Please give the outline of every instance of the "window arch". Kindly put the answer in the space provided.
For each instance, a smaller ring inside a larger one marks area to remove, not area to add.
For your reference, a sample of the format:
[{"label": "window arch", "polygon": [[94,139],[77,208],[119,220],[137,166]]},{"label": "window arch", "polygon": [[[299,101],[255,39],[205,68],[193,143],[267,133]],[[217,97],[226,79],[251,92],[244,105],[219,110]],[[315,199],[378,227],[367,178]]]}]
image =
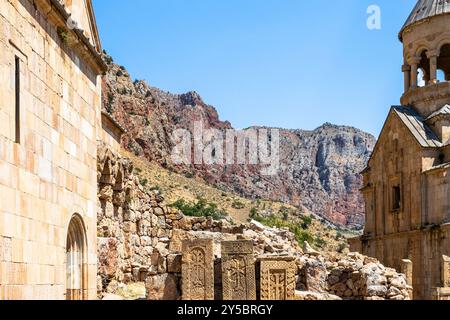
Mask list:
[{"label": "window arch", "polygon": [[430,80],[430,62],[428,56],[428,52],[427,50],[423,50],[420,54],[420,62],[418,66],[418,73],[419,73],[418,78],[418,82],[417,86],[422,87],[428,84]]},{"label": "window arch", "polygon": [[87,245],[86,234],[84,224],[82,219],[79,215],[75,214],[72,218],[69,224],[66,243],[66,300],[83,300],[87,299]]},{"label": "window arch", "polygon": [[439,82],[443,82],[447,81],[446,79],[445,72],[443,70],[439,69],[437,71],[437,81]]},{"label": "window arch", "polygon": [[426,85],[425,76],[424,70],[421,67],[418,71],[418,77],[417,82],[418,80],[417,86],[420,87],[424,87]]}]

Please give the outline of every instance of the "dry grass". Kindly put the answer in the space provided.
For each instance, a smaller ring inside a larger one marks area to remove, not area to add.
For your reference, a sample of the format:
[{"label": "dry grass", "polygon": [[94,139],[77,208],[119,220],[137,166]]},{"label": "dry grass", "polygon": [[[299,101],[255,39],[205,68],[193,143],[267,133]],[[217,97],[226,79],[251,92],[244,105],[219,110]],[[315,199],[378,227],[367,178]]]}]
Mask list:
[{"label": "dry grass", "polygon": [[[209,203],[213,203],[217,204],[218,208],[226,212],[234,219],[239,222],[247,222],[253,212],[264,213],[271,213],[278,218],[283,219],[291,223],[297,224],[301,222],[301,217],[311,215],[305,210],[279,202],[267,200],[250,200],[212,186],[207,184],[202,180],[198,178],[190,178],[167,170],[154,163],[149,162],[145,159],[134,155],[126,151],[122,151],[123,155],[129,158],[133,161],[135,167],[135,171],[146,188],[160,190],[164,197],[166,204],[170,205],[178,200],[182,199],[188,202],[194,202],[201,198],[206,199]],[[345,238],[354,235],[344,231],[339,231],[325,225],[319,220],[314,218],[307,230],[313,237],[316,241],[312,245],[322,250],[333,251],[341,250],[346,247],[346,242]]]}]

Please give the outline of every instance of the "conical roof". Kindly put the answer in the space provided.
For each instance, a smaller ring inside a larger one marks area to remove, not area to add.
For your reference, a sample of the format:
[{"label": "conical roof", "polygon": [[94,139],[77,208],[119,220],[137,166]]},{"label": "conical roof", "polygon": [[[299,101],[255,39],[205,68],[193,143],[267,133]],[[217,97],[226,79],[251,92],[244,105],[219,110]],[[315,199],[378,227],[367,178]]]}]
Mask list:
[{"label": "conical roof", "polygon": [[402,34],[404,29],[418,22],[426,19],[431,17],[446,14],[450,14],[450,0],[418,0],[418,1],[399,34],[400,40],[402,40]]}]

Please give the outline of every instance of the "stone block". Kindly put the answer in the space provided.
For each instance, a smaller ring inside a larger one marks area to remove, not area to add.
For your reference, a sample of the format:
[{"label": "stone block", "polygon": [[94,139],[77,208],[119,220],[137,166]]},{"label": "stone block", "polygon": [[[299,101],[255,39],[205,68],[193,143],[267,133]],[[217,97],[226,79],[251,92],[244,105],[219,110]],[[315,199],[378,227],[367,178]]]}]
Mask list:
[{"label": "stone block", "polygon": [[443,255],[442,258],[442,277],[443,287],[446,288],[450,288],[450,257]]},{"label": "stone block", "polygon": [[167,264],[168,272],[171,273],[181,273],[182,267],[181,269],[182,259],[182,255],[180,254],[171,254],[167,256]]},{"label": "stone block", "polygon": [[223,300],[256,300],[256,287],[255,266],[253,252],[253,242],[246,240],[241,240],[237,241],[226,241],[222,242],[222,270],[223,292]]},{"label": "stone block", "polygon": [[146,286],[146,294],[147,300],[180,300],[180,293],[179,289],[177,285],[178,281],[176,276],[172,274],[163,274],[159,275],[155,275],[147,277]]},{"label": "stone block", "polygon": [[182,242],[182,250],[183,254],[182,259],[182,292],[183,300],[214,300],[214,276],[213,272],[214,268],[213,240],[205,239],[200,240],[186,240]]},{"label": "stone block", "polygon": [[289,257],[267,257],[259,259],[260,267],[260,300],[295,300],[296,278],[296,269],[297,267],[293,258]]},{"label": "stone block", "polygon": [[413,263],[411,260],[405,259],[401,261],[401,271],[406,277],[406,281],[408,286],[412,286],[413,282]]}]

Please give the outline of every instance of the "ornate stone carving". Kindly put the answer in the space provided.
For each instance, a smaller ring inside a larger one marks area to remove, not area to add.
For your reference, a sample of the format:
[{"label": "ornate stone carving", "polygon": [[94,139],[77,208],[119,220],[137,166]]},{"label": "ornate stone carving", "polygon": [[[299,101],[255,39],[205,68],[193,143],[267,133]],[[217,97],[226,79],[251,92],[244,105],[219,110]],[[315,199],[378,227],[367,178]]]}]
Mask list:
[{"label": "ornate stone carving", "polygon": [[214,268],[213,240],[205,240],[187,240],[183,241],[182,248],[183,255],[182,260],[182,294],[183,300],[214,300],[214,276],[213,272]]},{"label": "ornate stone carving", "polygon": [[222,270],[223,292],[223,300],[256,300],[256,289],[255,270],[253,252],[253,241],[242,240],[240,241],[228,241],[222,242]]},{"label": "ornate stone carving", "polygon": [[296,284],[295,277],[296,265],[293,257],[265,257],[259,259],[260,263],[260,300],[295,300],[295,290]]}]

